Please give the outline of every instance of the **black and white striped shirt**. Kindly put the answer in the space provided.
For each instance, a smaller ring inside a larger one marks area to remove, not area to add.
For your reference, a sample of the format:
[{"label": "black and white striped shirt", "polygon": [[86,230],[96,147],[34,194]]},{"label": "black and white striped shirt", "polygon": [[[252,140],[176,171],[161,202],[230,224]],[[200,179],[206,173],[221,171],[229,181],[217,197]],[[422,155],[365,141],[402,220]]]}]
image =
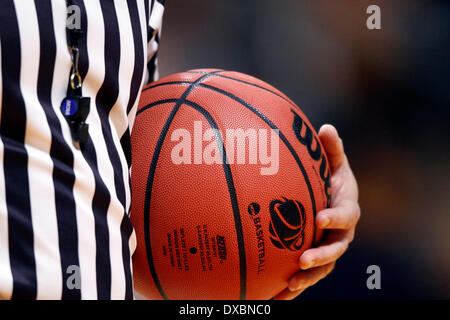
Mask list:
[{"label": "black and white striped shirt", "polygon": [[[90,113],[86,121],[89,125],[89,139],[84,150],[74,147],[69,126],[60,110],[61,102],[66,95],[68,77],[72,66],[66,38],[67,9],[65,0],[0,0],[0,274],[0,298],[59,299],[116,299],[133,298],[131,257],[136,245],[134,231],[129,219],[130,197],[129,179],[130,159],[130,133],[134,120],[140,91],[143,85],[157,78],[157,51],[164,7],[164,0],[73,0],[81,9],[81,25],[86,34],[79,42],[79,68],[83,81],[83,95],[91,98]],[[67,286],[77,267],[79,272],[81,288]]]}]

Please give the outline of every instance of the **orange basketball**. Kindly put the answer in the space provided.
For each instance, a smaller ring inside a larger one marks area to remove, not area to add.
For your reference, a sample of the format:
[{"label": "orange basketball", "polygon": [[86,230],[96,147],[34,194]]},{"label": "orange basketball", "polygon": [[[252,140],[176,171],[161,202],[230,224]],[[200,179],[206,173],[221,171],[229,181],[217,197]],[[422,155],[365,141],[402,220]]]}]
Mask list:
[{"label": "orange basketball", "polygon": [[132,133],[132,162],[131,177],[132,195],[131,218],[137,234],[137,248],[133,258],[134,280],[136,290],[147,298],[156,299],[269,299],[286,288],[289,279],[298,269],[299,256],[320,239],[321,231],[315,227],[315,215],[329,204],[330,188],[328,162],[323,148],[314,129],[299,107],[277,89],[262,81],[245,74],[220,70],[202,69],[167,76],[145,88],[142,93]]}]

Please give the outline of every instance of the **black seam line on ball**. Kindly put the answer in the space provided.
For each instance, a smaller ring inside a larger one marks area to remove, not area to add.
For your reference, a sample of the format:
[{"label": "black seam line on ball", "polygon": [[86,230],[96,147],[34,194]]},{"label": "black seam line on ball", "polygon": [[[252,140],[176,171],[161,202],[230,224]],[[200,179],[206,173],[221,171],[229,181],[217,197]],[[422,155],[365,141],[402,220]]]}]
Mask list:
[{"label": "black seam line on ball", "polygon": [[[195,81],[171,81],[160,83],[156,83],[158,84],[151,85],[143,89],[142,88],[142,92],[146,91],[153,88],[162,86],[171,85],[175,85],[179,84],[184,85],[189,85],[194,84],[197,80]],[[185,73],[211,75],[216,75],[220,72],[224,72],[226,70],[217,69],[216,71],[208,73],[209,72],[199,71],[189,71],[183,73]],[[231,78],[229,79],[236,80],[232,78]]]},{"label": "black seam line on ball", "polygon": [[[229,76],[221,74],[214,74],[214,76],[224,78],[242,83],[259,88],[264,90],[277,96],[281,98],[287,102],[294,107],[301,110],[299,106],[297,106],[294,102],[287,98],[281,95],[274,91],[254,83],[243,80]],[[205,72],[197,71],[190,71],[186,73],[189,73],[206,74]],[[232,71],[223,71],[226,72],[234,72]]]},{"label": "black seam line on ball", "polygon": [[150,212],[151,194],[155,171],[161,149],[170,126],[179,108],[186,98],[199,83],[216,72],[212,72],[202,76],[189,86],[175,104],[159,136],[152,159],[146,185],[144,208],[144,228],[145,244],[147,256],[147,260],[151,275],[161,295],[165,300],[169,299],[163,289],[156,272],[153,262],[149,229],[150,231]]},{"label": "black seam line on ball", "polygon": [[174,98],[170,99],[164,99],[153,102],[143,107],[139,110],[137,111],[136,116],[137,116],[148,109],[149,109],[155,106],[168,103],[175,103],[179,101],[179,99],[177,98]]},{"label": "black seam line on ball", "polygon": [[277,93],[274,91],[254,83],[253,83],[243,80],[236,78],[235,78],[221,74],[217,74],[213,76],[224,78],[242,83],[252,86],[262,89],[279,97],[287,102],[294,107],[298,109],[300,109],[300,107],[298,106],[290,100]]},{"label": "black seam line on ball", "polygon": [[[225,149],[223,144],[223,140],[219,132],[219,140],[215,140],[221,142],[222,149],[221,151],[223,163],[223,167],[226,178],[232,206],[236,231],[238,243],[240,271],[240,292],[239,299],[244,300],[246,295],[247,269],[242,223],[240,219],[240,212],[237,200],[236,191],[230,167],[228,163]],[[210,114],[203,108],[199,105],[189,100],[184,100],[182,104],[192,107],[201,113],[206,118],[213,129],[218,129],[218,126]],[[156,101],[142,108],[139,112],[143,112],[155,106],[178,101],[178,99],[166,99],[164,100]]]},{"label": "black seam line on ball", "polygon": [[215,91],[224,95],[232,99],[241,104],[254,113],[273,129],[277,130],[279,136],[294,158],[303,175],[304,178],[307,185],[312,204],[313,211],[314,223],[312,243],[314,246],[316,234],[316,229],[315,220],[317,212],[314,194],[310,181],[308,177],[305,169],[300,159],[292,146],[284,135],[273,122],[258,110],[254,107],[240,98],[226,91],[216,87],[204,84],[199,84],[199,86],[208,89]]},{"label": "black seam line on ball", "polygon": [[195,81],[191,82],[187,81],[170,81],[168,82],[160,83],[147,87],[142,90],[142,92],[144,92],[150,89],[152,89],[156,87],[159,87],[169,85],[191,85],[195,83]]},{"label": "black seam line on ball", "polygon": [[200,112],[207,120],[212,128],[217,130],[216,133],[216,141],[221,149],[222,163],[226,179],[232,207],[235,226],[238,243],[240,278],[240,288],[239,299],[244,300],[246,296],[247,272],[247,267],[245,249],[242,224],[240,212],[237,199],[236,191],[230,166],[227,157],[226,152],[221,134],[218,131],[218,127],[212,116],[201,106],[191,101],[185,100],[183,104],[190,106]]}]

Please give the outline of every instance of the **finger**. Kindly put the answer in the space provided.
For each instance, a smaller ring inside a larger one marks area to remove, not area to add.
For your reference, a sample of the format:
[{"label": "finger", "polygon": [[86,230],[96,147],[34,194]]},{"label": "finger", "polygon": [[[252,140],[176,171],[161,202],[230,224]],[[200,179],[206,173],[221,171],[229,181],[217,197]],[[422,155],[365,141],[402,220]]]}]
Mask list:
[{"label": "finger", "polygon": [[311,286],[315,284],[319,281],[327,276],[333,269],[335,265],[335,261],[328,264],[305,271],[301,271],[295,274],[290,280],[288,285],[288,289],[293,292],[302,291]]},{"label": "finger", "polygon": [[332,125],[327,124],[322,126],[319,132],[319,136],[326,153],[331,172],[332,172],[331,182],[331,186],[334,191],[338,190],[339,194],[333,193],[332,200],[335,204],[343,199],[352,199],[357,201],[358,195],[358,189],[355,177],[351,169],[347,158],[345,154],[342,139],[339,138],[337,131]]},{"label": "finger", "polygon": [[325,209],[319,212],[316,217],[316,227],[323,229],[350,229],[354,227],[357,223],[361,215],[360,208],[357,202],[352,201],[348,201],[335,207]]},{"label": "finger", "polygon": [[348,247],[350,235],[350,231],[343,232],[335,232],[335,234],[330,234],[328,238],[325,243],[316,248],[312,248],[307,250],[300,256],[299,261],[299,265],[300,269],[305,270],[313,268],[320,266],[323,266],[335,261],[342,256]]},{"label": "finger", "polygon": [[329,124],[325,124],[320,128],[319,133],[319,137],[325,149],[326,154],[328,159],[331,170],[333,172],[340,168],[345,161],[345,155],[342,141],[339,137],[338,133],[335,127]]},{"label": "finger", "polygon": [[304,289],[295,291],[292,291],[287,288],[280,293],[278,294],[274,297],[274,300],[291,300],[295,298],[299,295],[304,291]]}]

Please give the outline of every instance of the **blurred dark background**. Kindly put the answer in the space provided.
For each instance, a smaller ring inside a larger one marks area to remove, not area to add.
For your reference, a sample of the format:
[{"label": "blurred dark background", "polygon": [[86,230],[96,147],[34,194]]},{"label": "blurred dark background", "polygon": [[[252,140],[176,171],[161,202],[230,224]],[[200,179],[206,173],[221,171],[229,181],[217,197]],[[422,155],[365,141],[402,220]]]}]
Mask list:
[{"label": "blurred dark background", "polygon": [[[331,275],[303,293],[298,299],[415,299],[450,298],[450,110],[449,77],[450,1],[397,0],[393,1],[332,0],[209,0],[168,0],[166,6],[159,63],[161,76],[194,68],[215,67],[247,73],[260,78],[284,92],[301,107],[317,129],[324,123],[331,123],[337,127],[359,184],[362,215],[354,241]],[[373,3],[381,8],[381,30],[368,30],[366,26],[366,8]],[[368,290],[366,268],[373,263],[381,268],[381,290]]]}]

